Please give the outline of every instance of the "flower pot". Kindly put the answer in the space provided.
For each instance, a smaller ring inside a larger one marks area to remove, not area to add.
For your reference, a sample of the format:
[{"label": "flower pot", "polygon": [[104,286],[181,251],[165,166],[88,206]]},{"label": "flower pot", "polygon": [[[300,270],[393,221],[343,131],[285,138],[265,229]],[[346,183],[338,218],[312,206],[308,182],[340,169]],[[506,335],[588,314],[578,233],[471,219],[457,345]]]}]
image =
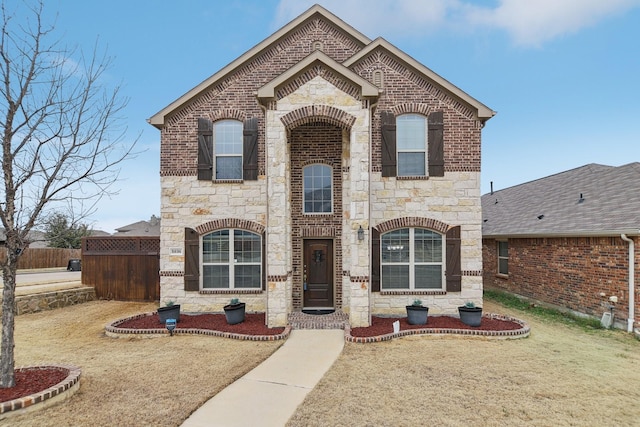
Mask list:
[{"label": "flower pot", "polygon": [[482,307],[474,307],[460,306],[458,308],[460,319],[464,324],[474,327],[477,327],[481,325],[482,311]]},{"label": "flower pot", "polygon": [[165,324],[167,319],[175,319],[178,323],[180,319],[180,304],[163,307],[158,308],[157,312],[159,317],[160,323]]},{"label": "flower pot", "polygon": [[410,305],[406,306],[407,316],[407,322],[412,325],[423,325],[427,323],[428,307]]},{"label": "flower pot", "polygon": [[232,325],[240,323],[244,321],[245,317],[245,309],[246,303],[238,303],[236,304],[230,304],[223,307],[225,314],[227,323]]}]

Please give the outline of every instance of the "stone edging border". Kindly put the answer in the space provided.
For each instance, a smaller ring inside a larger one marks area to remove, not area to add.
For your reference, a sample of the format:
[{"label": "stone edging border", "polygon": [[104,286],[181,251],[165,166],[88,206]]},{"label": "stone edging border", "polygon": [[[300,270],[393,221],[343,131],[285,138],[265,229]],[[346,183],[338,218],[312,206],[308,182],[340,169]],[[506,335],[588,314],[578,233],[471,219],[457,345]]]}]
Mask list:
[{"label": "stone edging border", "polygon": [[489,339],[516,339],[529,337],[530,331],[528,324],[518,319],[507,316],[492,313],[483,315],[483,317],[492,319],[508,321],[516,323],[520,325],[521,329],[511,330],[496,331],[473,329],[428,328],[402,330],[397,333],[393,333],[370,337],[355,337],[351,335],[349,326],[345,326],[345,341],[355,343],[370,343],[388,341],[400,337],[412,335],[456,335]]},{"label": "stone edging border", "polygon": [[51,406],[59,401],[67,399],[73,395],[80,387],[81,368],[71,365],[46,364],[42,365],[21,367],[22,369],[55,368],[64,369],[68,371],[67,377],[59,383],[40,392],[27,396],[0,403],[0,420],[38,410]]},{"label": "stone edging border", "polygon": [[[176,328],[173,332],[174,335],[205,335],[242,340],[255,341],[274,341],[286,339],[292,330],[289,324],[282,333],[273,335],[251,335],[227,332],[203,329],[191,328],[180,329]],[[156,315],[155,311],[150,313],[144,313],[117,320],[109,324],[105,328],[105,334],[110,337],[114,338],[129,337],[132,335],[143,335],[147,337],[154,337],[170,334],[165,328],[143,329],[137,329],[119,328],[118,325],[130,320],[138,319],[142,317]]]}]

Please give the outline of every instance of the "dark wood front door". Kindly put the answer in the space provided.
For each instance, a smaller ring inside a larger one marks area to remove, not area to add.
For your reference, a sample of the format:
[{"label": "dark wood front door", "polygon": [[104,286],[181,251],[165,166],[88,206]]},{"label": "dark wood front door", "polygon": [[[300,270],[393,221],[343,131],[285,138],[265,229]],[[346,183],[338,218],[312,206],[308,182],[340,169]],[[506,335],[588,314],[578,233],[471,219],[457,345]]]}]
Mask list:
[{"label": "dark wood front door", "polygon": [[333,277],[334,273],[333,268],[333,241],[326,239],[315,239],[311,240],[304,240],[304,252],[303,299],[304,307],[317,307],[330,308],[334,307],[333,296]]}]

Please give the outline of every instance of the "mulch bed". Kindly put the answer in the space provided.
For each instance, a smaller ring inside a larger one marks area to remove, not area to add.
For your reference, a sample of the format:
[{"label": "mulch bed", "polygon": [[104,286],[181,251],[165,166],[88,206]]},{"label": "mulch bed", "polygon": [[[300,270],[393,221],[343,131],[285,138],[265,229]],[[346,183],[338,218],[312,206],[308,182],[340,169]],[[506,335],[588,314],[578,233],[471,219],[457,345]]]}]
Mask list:
[{"label": "mulch bed", "polygon": [[455,317],[447,316],[428,316],[426,325],[412,325],[408,323],[406,317],[399,318],[381,317],[372,316],[372,325],[368,327],[357,327],[351,329],[351,335],[355,337],[373,337],[393,333],[393,324],[396,320],[400,322],[400,330],[415,329],[462,329],[492,331],[519,330],[523,326],[516,322],[483,317],[479,327],[472,327],[465,324]]},{"label": "mulch bed", "polygon": [[41,392],[62,382],[69,374],[69,370],[60,368],[37,368],[32,368],[16,369],[14,373],[16,385],[11,388],[0,388],[0,402],[4,402],[34,394]]}]

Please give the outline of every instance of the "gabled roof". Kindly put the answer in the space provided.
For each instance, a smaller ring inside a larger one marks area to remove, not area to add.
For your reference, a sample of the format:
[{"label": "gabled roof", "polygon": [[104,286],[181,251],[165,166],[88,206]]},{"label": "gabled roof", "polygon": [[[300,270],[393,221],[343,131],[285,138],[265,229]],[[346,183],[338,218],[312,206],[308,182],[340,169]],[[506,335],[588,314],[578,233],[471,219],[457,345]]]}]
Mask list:
[{"label": "gabled roof", "polygon": [[267,38],[246,52],[241,56],[185,94],[147,120],[150,124],[158,128],[162,128],[165,118],[168,114],[184,105],[217,82],[237,69],[253,58],[259,55],[267,48],[280,40],[296,29],[303,23],[316,15],[320,15],[333,24],[363,46],[371,42],[371,40],[348,24],[321,6],[316,4]]},{"label": "gabled roof", "polygon": [[608,236],[613,236],[623,234],[640,235],[640,163],[636,162],[617,167],[595,164],[590,164],[571,170],[519,185],[490,193],[482,196],[483,237],[487,238],[530,237]]},{"label": "gabled roof", "polygon": [[436,73],[390,43],[380,36],[363,49],[344,62],[343,66],[350,67],[368,55],[376,49],[381,48],[394,56],[405,65],[419,74],[423,75],[444,90],[459,100],[477,110],[478,118],[483,122],[493,117],[496,113],[484,104],[469,95]]},{"label": "gabled roof", "polygon": [[153,214],[149,221],[142,220],[116,229],[116,233],[114,233],[114,236],[119,236],[123,235],[132,236],[160,236],[160,219]]}]

